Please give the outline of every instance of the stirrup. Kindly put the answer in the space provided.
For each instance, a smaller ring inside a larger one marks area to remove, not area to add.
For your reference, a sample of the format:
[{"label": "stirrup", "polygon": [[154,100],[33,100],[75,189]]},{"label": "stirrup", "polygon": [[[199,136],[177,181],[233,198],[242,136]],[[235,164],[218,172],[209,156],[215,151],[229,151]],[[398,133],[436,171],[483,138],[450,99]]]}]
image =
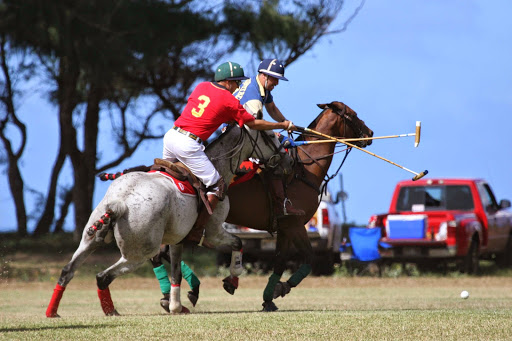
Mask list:
[{"label": "stirrup", "polygon": [[[300,215],[305,215],[305,212],[302,210],[293,208],[293,205],[290,199],[286,198],[285,198],[283,202],[283,214],[284,216],[295,215],[302,216]],[[288,202],[291,210],[287,210],[286,205]]]}]

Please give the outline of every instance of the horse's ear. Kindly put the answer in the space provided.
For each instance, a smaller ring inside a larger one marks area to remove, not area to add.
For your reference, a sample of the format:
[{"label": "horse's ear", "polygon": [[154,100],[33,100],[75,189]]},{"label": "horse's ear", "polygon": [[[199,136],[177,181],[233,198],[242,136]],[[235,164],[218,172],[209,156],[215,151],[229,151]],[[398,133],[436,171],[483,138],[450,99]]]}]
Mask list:
[{"label": "horse's ear", "polygon": [[318,107],[322,109],[324,109],[328,107],[328,104],[317,104]]},{"label": "horse's ear", "polygon": [[342,102],[334,101],[327,105],[332,109],[335,110],[337,109],[338,110],[343,110],[344,106],[344,104]]}]

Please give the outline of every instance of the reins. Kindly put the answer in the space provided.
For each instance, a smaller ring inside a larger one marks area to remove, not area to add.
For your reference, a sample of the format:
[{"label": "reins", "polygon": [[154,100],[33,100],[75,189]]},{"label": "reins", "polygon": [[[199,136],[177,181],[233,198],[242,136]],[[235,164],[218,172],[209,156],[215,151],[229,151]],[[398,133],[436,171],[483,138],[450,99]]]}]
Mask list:
[{"label": "reins", "polygon": [[[279,148],[277,147],[271,142],[269,137],[265,135],[265,131],[257,131],[256,138],[254,138],[243,126],[240,130],[240,134],[235,146],[233,148],[218,156],[210,158],[212,161],[217,160],[231,159],[237,155],[238,155],[238,159],[236,163],[230,162],[230,170],[232,174],[236,174],[237,166],[242,163],[240,151],[243,147],[244,143],[243,143],[246,136],[251,140],[252,150],[250,154],[256,154],[257,158],[261,161],[261,163],[271,168],[274,168],[280,163],[278,162],[273,163],[272,160],[280,154]],[[268,160],[263,157],[263,152],[258,144],[258,139],[262,133],[264,143],[271,146],[274,151],[274,153]],[[226,129],[232,129],[233,126],[230,126]]]},{"label": "reins", "polygon": [[[325,168],[318,162],[320,160],[331,157],[338,153],[345,151],[345,154],[342,161],[336,171],[331,175],[327,175],[328,169],[325,172],[323,183],[319,191],[320,196],[320,200],[326,191],[328,182],[337,176],[345,162],[352,148],[350,147],[343,149],[343,150],[315,157],[308,153],[301,145],[296,148],[299,149],[309,158],[305,159],[301,159],[297,152],[295,156],[297,162],[304,165],[314,163],[322,169]],[[361,126],[356,124],[346,112],[346,106],[345,104],[341,112],[340,112],[331,108],[331,111],[342,118],[343,122],[343,136],[346,132],[347,125],[356,134],[360,137],[364,137],[364,134]],[[314,126],[318,123],[320,117],[324,114],[327,109],[326,107],[309,126],[310,128]],[[297,175],[296,178],[313,187],[313,185],[307,182],[304,176],[300,179]],[[315,136],[313,135],[303,131],[302,135]]]}]

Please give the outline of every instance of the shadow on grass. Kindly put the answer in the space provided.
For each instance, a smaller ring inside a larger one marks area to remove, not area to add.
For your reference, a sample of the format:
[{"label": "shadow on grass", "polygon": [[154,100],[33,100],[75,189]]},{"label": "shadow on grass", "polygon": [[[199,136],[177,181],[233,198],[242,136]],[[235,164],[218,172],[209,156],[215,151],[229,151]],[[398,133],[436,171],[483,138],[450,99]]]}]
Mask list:
[{"label": "shadow on grass", "polygon": [[62,329],[66,330],[67,329],[71,330],[76,329],[87,329],[110,328],[116,328],[122,325],[120,324],[98,324],[96,323],[89,325],[74,325],[40,326],[29,327],[19,328],[0,328],[0,333],[9,332],[17,332],[38,331],[51,330]]}]

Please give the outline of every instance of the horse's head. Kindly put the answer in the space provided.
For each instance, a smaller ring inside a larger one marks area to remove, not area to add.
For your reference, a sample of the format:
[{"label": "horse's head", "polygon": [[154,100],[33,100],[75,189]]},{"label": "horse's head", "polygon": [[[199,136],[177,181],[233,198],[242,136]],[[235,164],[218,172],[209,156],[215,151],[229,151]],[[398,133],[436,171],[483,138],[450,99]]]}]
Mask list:
[{"label": "horse's head", "polygon": [[274,169],[275,174],[290,174],[293,166],[293,159],[285,153],[283,153],[280,145],[275,143],[275,139],[270,138],[274,135],[274,131],[261,131],[249,129],[248,127],[241,128],[234,124],[228,127],[221,135],[208,146],[206,152],[212,161],[217,160],[228,160],[231,165],[230,168],[232,173],[235,173],[239,165],[245,160],[252,158],[259,159],[268,169]]},{"label": "horse's head", "polygon": [[[324,129],[329,130],[334,137],[353,138],[367,138],[373,136],[373,131],[365,125],[364,121],[359,119],[355,111],[345,104],[341,102],[335,101],[327,104],[318,104],[318,108],[325,109],[322,113],[312,124],[316,123],[316,130],[320,130],[321,126]],[[365,147],[372,144],[372,140],[353,141],[352,143],[360,147]]]}]

